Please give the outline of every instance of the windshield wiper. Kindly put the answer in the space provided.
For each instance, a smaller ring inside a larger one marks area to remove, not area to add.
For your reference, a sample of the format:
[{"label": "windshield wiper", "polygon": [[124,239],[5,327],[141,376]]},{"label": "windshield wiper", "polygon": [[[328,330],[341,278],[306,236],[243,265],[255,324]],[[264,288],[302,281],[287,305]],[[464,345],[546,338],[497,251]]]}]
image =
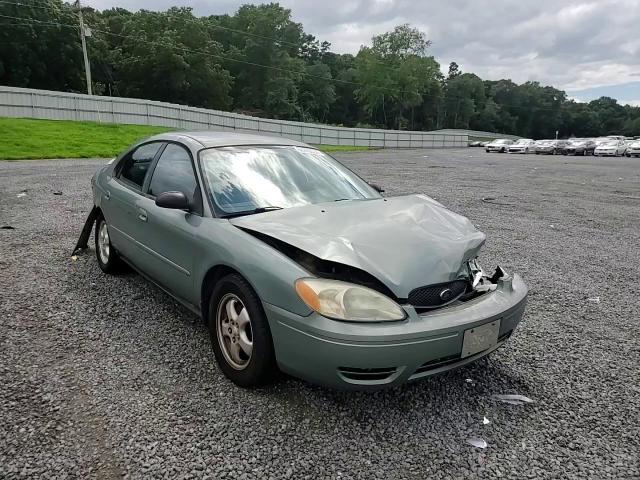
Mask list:
[{"label": "windshield wiper", "polygon": [[263,207],[258,207],[254,209],[243,211],[236,212],[223,215],[223,218],[230,218],[240,216],[264,213],[269,211],[273,211],[282,209],[284,207],[274,206],[261,206]]}]

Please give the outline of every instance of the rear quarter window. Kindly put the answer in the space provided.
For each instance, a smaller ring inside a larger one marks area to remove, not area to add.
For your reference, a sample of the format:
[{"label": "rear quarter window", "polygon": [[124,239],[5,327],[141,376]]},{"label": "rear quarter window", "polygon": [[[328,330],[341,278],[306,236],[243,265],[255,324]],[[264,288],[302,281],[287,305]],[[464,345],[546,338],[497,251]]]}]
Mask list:
[{"label": "rear quarter window", "polygon": [[118,177],[126,181],[136,187],[141,189],[150,166],[162,143],[159,142],[142,145],[128,154],[123,158],[119,167],[119,172]]}]

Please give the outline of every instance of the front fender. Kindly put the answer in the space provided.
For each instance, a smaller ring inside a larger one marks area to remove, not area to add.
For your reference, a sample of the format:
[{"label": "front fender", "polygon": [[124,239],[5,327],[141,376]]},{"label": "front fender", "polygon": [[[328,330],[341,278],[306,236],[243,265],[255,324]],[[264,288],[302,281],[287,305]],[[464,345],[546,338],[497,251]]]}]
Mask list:
[{"label": "front fender", "polygon": [[262,301],[266,302],[302,316],[307,316],[312,312],[295,292],[294,283],[298,278],[309,276],[308,272],[285,255],[251,235],[234,226],[227,219],[207,218],[202,223],[202,227],[198,233],[196,240],[198,251],[202,253],[202,258],[194,267],[194,289],[201,289],[205,276],[212,268],[223,265],[238,271],[252,286]]}]

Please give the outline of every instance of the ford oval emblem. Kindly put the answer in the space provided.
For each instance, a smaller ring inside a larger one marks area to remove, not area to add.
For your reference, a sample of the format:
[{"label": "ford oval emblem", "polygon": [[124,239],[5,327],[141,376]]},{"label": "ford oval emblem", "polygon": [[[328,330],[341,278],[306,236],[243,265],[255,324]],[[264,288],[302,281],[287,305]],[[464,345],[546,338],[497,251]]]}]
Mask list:
[{"label": "ford oval emblem", "polygon": [[439,296],[442,301],[446,301],[450,300],[453,295],[452,291],[448,288],[445,288],[440,292]]}]

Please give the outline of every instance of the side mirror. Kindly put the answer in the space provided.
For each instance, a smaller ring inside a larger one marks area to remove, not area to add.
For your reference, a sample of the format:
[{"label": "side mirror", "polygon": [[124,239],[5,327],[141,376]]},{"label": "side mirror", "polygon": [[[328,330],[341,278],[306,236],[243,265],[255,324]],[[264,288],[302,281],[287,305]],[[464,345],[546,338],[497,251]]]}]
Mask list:
[{"label": "side mirror", "polygon": [[174,191],[166,192],[160,194],[156,197],[155,204],[160,207],[165,208],[172,209],[187,210],[191,207],[188,199],[182,192]]},{"label": "side mirror", "polygon": [[382,187],[374,183],[368,182],[369,185],[375,190],[379,193],[383,193],[386,191]]}]

